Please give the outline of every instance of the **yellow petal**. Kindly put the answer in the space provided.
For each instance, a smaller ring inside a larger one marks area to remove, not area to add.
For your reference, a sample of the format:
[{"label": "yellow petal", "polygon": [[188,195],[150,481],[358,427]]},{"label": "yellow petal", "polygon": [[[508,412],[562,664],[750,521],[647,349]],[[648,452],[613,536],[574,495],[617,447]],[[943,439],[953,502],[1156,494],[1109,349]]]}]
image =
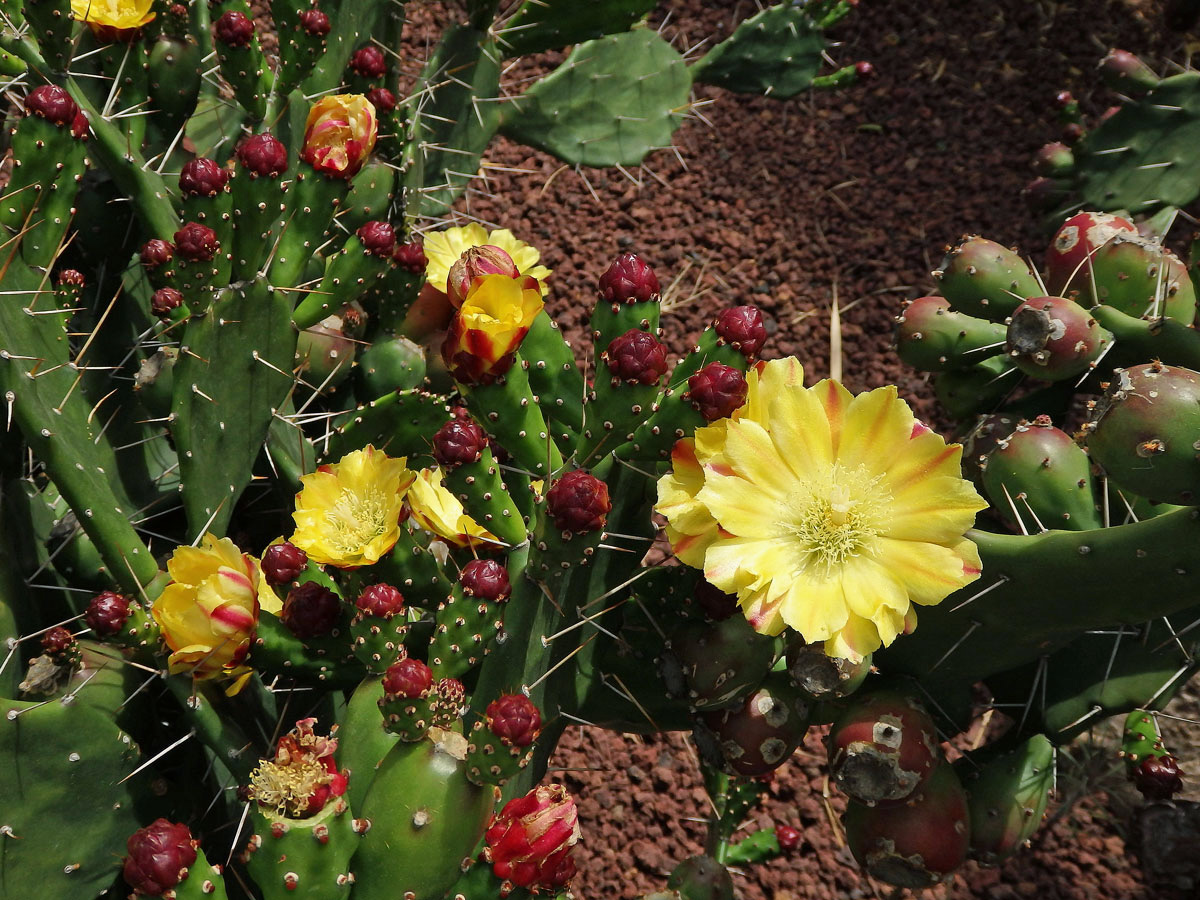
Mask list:
[{"label": "yellow petal", "polygon": [[791,583],[781,609],[781,614],[786,623],[810,643],[826,640],[845,624],[849,614],[841,582],[836,577],[824,580],[810,579],[797,579]]},{"label": "yellow petal", "polygon": [[933,605],[941,602],[948,595],[979,578],[981,566],[977,549],[972,541],[962,540],[953,548],[925,542],[879,538],[876,543],[877,558],[882,566],[903,582],[911,602],[923,605]]},{"label": "yellow petal", "polygon": [[959,538],[974,524],[975,515],[987,505],[971,484],[960,477],[948,476],[937,476],[915,484],[899,495],[893,494],[889,506],[889,518],[885,534],[890,537],[902,540],[948,543]]},{"label": "yellow petal", "polygon": [[848,409],[853,400],[853,395],[841,384],[830,379],[824,379],[813,386],[812,391],[824,409],[829,431],[833,457],[838,458],[844,420]]},{"label": "yellow petal", "polygon": [[852,400],[847,409],[837,456],[838,465],[847,470],[863,467],[872,474],[884,473],[908,443],[915,419],[908,405],[898,398],[896,387],[889,385],[859,395]]}]

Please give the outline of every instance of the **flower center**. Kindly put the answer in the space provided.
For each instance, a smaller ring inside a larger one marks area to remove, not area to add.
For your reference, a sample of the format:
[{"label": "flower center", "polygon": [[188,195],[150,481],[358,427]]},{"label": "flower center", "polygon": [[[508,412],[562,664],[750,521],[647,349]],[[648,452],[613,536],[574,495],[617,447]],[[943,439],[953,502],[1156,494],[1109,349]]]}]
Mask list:
[{"label": "flower center", "polygon": [[330,541],[341,552],[356,552],[387,532],[390,527],[387,516],[389,505],[383,493],[374,487],[361,491],[343,490],[337,502],[325,512],[325,518],[332,530]]},{"label": "flower center", "polygon": [[284,766],[265,759],[252,773],[250,780],[254,798],[263,806],[275,809],[279,814],[294,817],[301,817],[306,813],[313,797],[321,787],[329,783],[331,775],[316,758],[300,758]]},{"label": "flower center", "polygon": [[801,555],[802,570],[826,579],[835,574],[849,558],[863,552],[870,540],[883,530],[890,494],[882,482],[882,475],[871,475],[863,466],[849,471],[835,466],[830,470],[827,481],[811,481],[794,494],[789,505],[790,517],[780,524],[785,532],[793,535]]}]

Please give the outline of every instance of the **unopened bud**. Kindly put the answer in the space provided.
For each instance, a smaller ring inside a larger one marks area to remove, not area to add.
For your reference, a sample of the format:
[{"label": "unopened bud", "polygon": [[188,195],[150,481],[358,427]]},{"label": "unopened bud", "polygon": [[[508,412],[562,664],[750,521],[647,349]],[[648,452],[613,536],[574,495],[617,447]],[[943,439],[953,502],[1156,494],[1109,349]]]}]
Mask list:
[{"label": "unopened bud", "polygon": [[453,263],[449,271],[447,282],[447,294],[452,305],[456,308],[461,307],[475,279],[487,275],[504,275],[513,279],[521,277],[519,270],[509,254],[501,248],[490,245],[483,245],[469,248]]}]

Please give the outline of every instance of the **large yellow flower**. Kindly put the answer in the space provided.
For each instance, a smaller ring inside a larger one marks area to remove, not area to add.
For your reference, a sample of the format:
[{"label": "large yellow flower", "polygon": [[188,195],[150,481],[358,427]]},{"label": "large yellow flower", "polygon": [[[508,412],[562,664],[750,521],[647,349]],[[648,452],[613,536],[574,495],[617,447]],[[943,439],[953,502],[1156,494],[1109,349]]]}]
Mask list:
[{"label": "large yellow flower", "polygon": [[513,278],[498,273],[477,278],[449,327],[442,349],[443,359],[452,375],[459,381],[466,384],[488,382],[505,373],[511,367],[515,353],[544,304],[536,282],[531,277]]},{"label": "large yellow flower", "polygon": [[205,534],[201,547],[178,547],[166,565],[172,579],[153,604],[152,612],[170,649],[169,668],[172,673],[187,672],[198,680],[242,674],[238,688],[251,670],[241,665],[257,625],[260,607],[256,588],[259,574],[256,562],[237,548],[230,539]]},{"label": "large yellow flower", "polygon": [[[155,13],[151,11],[153,0],[71,0],[72,13],[75,19],[88,23],[90,26],[125,31],[142,27],[155,18]],[[109,32],[105,33],[110,37],[116,37]]]},{"label": "large yellow flower", "polygon": [[362,450],[349,453],[337,463],[320,467],[317,471],[302,478],[302,489],[297,496],[293,518],[297,527],[290,541],[317,563],[349,568],[371,565],[391,550],[398,539],[404,496],[416,476],[406,465],[406,458],[393,459],[369,445]]},{"label": "large yellow flower", "polygon": [[475,546],[485,544],[504,546],[504,542],[467,515],[461,503],[455,495],[443,486],[443,477],[439,468],[420,470],[408,493],[407,498],[413,522],[422,528],[459,547]]},{"label": "large yellow flower", "polygon": [[892,386],[853,396],[838,383],[827,379],[806,390],[800,363],[791,358],[764,363],[748,375],[748,402],[730,418],[697,430],[694,442],[680,442],[673,455],[673,471],[660,480],[658,510],[668,518],[667,534],[680,560],[703,569],[706,579],[722,590],[736,594],[749,621],[759,631],[773,635],[790,626],[811,642],[823,641],[828,655],[858,660],[916,626],[915,605],[933,605],[980,576],[978,549],[964,535],[985,503],[960,473],[961,450],[920,424]]},{"label": "large yellow flower", "polygon": [[487,231],[479,224],[473,223],[466,226],[453,227],[426,235],[422,241],[427,260],[426,275],[428,284],[445,294],[450,268],[468,248],[486,245],[497,246],[510,256],[521,274],[537,279],[542,294],[546,294],[545,280],[552,271],[539,264],[540,254],[537,249],[519,240],[507,229]]}]

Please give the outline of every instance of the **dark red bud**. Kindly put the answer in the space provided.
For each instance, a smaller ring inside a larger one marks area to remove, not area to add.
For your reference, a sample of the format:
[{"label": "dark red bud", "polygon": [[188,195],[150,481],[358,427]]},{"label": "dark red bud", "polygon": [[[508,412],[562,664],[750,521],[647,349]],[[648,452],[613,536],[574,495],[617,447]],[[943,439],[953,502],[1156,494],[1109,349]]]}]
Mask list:
[{"label": "dark red bud", "polygon": [[1170,800],[1173,795],[1183,790],[1182,772],[1175,757],[1168,755],[1163,757],[1151,756],[1144,757],[1132,774],[1134,785],[1148,802]]},{"label": "dark red bud", "polygon": [[324,37],[330,33],[331,25],[328,15],[318,9],[306,9],[299,15],[299,22],[302,28],[310,35],[316,37]]},{"label": "dark red bud", "polygon": [[75,646],[75,638],[70,630],[61,626],[56,626],[43,633],[41,640],[41,646],[44,653],[52,657],[61,657]]},{"label": "dark red bud", "polygon": [[466,694],[465,687],[459,680],[449,677],[443,677],[437,684],[435,689],[438,699],[439,712],[457,716],[465,712],[466,704],[465,700]]},{"label": "dark red bud", "polygon": [[356,607],[369,615],[386,619],[403,612],[405,608],[405,599],[402,593],[392,585],[381,583],[366,587],[356,600]]},{"label": "dark red bud", "polygon": [[171,311],[181,306],[184,300],[182,293],[177,289],[170,287],[164,287],[155,291],[151,298],[151,310],[153,314],[161,318],[169,316]]},{"label": "dark red bud", "polygon": [[84,112],[80,111],[75,116],[71,123],[72,136],[76,139],[81,140],[85,140],[89,137],[90,131],[90,123],[88,117]]},{"label": "dark red bud", "polygon": [[254,36],[255,30],[252,20],[241,11],[227,11],[215,22],[214,33],[217,41],[229,47],[240,48],[248,46]]},{"label": "dark red bud", "polygon": [[30,91],[25,100],[26,114],[38,116],[60,127],[71,125],[80,111],[78,105],[66,90],[56,85],[42,85]]},{"label": "dark red bud", "polygon": [[254,134],[247,138],[237,147],[236,154],[239,162],[252,176],[278,178],[288,167],[287,149],[280,141],[270,134]]},{"label": "dark red bud", "polygon": [[666,348],[656,337],[639,329],[631,329],[624,334],[612,340],[603,355],[614,378],[644,385],[657,384],[667,370]]},{"label": "dark red bud", "polygon": [[268,582],[272,585],[289,584],[297,579],[307,566],[308,560],[307,553],[290,542],[285,541],[268,547],[262,555],[261,568]]},{"label": "dark red bud", "polygon": [[1061,109],[1065,109],[1075,103],[1075,99],[1072,93],[1066,90],[1058,92],[1055,96],[1055,105]]},{"label": "dark red bud", "polygon": [[1086,133],[1084,128],[1081,124],[1072,122],[1064,126],[1062,130],[1062,136],[1064,141],[1069,144],[1077,143]]},{"label": "dark red bud", "polygon": [[779,825],[774,828],[776,838],[781,848],[784,852],[789,852],[798,848],[802,839],[802,835],[800,831],[790,826],[784,825]]},{"label": "dark red bud", "polygon": [[292,589],[284,602],[280,618],[283,624],[297,637],[303,640],[328,635],[337,624],[341,611],[341,601],[336,594],[316,582],[307,582]]},{"label": "dark red bud", "polygon": [[486,707],[486,724],[493,733],[511,746],[526,747],[536,739],[541,729],[541,719],[539,711],[529,698],[522,694],[503,695]]},{"label": "dark red bud", "polygon": [[369,102],[375,107],[377,114],[385,114],[390,113],[397,107],[397,99],[394,93],[389,89],[382,87],[377,87],[369,90],[366,96]]},{"label": "dark red bud", "polygon": [[180,883],[197,858],[197,844],[187,826],[160,818],[150,825],[135,832],[127,841],[128,855],[124,861],[123,876],[135,893],[150,896],[162,895]]},{"label": "dark red bud", "polygon": [[463,568],[460,574],[460,583],[466,595],[490,601],[503,601],[511,595],[512,588],[506,568],[498,561],[491,559],[476,559],[468,562]]},{"label": "dark red bud", "polygon": [[181,191],[185,197],[194,196],[215,197],[223,191],[228,181],[229,173],[214,160],[202,156],[184,163],[180,173],[179,184]]},{"label": "dark red bud", "polygon": [[360,241],[368,252],[376,256],[385,257],[391,256],[395,247],[395,231],[390,224],[380,221],[369,221],[360,227],[356,233]]},{"label": "dark red bud", "polygon": [[762,313],[758,307],[751,305],[743,305],[722,310],[718,315],[715,324],[716,332],[721,339],[748,357],[756,356],[765,342],[767,334]]},{"label": "dark red bud", "polygon": [[419,660],[407,657],[397,661],[388,667],[382,680],[384,691],[389,697],[413,699],[426,696],[432,687],[433,681],[432,672],[426,664]]},{"label": "dark red bud", "polygon": [[86,610],[84,620],[88,627],[98,636],[107,637],[117,634],[124,626],[130,615],[130,602],[126,597],[111,591],[103,591],[92,598]]},{"label": "dark red bud", "polygon": [[433,454],[439,465],[449,467],[477,462],[488,443],[487,433],[474,421],[454,419],[445,424],[433,435]]},{"label": "dark red bud", "polygon": [[574,470],[561,477],[548,491],[546,499],[548,511],[559,529],[575,533],[585,533],[603,528],[608,513],[612,508],[606,483],[582,470]]},{"label": "dark red bud", "polygon": [[601,298],[606,301],[616,303],[627,303],[648,301],[660,297],[660,287],[658,279],[651,267],[635,253],[627,252],[618,257],[599,279],[598,286]]},{"label": "dark red bud", "polygon": [[387,72],[387,63],[383,51],[378,47],[372,44],[368,44],[355,51],[351,57],[349,65],[352,70],[364,79],[371,80],[382,78]]},{"label": "dark red bud", "polygon": [[167,264],[173,260],[174,254],[174,245],[167,241],[156,238],[148,241],[142,247],[140,257],[142,265],[148,269],[154,269]]},{"label": "dark red bud", "polygon": [[174,236],[174,242],[176,250],[183,258],[192,262],[204,262],[211,261],[219,250],[219,243],[215,232],[210,228],[199,223],[190,222],[185,224]]},{"label": "dark red bud", "polygon": [[855,72],[860,79],[871,79],[877,76],[877,72],[873,64],[868,61],[860,61],[855,64]]},{"label": "dark red bud", "polygon": [[75,289],[81,289],[86,287],[86,278],[82,273],[75,269],[64,269],[59,272],[56,281],[57,286]]},{"label": "dark red bud", "polygon": [[739,370],[714,361],[708,364],[688,379],[688,389],[683,396],[709,422],[728,417],[745,403],[747,395],[747,383],[744,374]]},{"label": "dark red bud", "polygon": [[420,274],[426,272],[427,258],[424,252],[422,243],[417,241],[397,245],[393,253],[393,260],[402,268],[414,274]]}]

